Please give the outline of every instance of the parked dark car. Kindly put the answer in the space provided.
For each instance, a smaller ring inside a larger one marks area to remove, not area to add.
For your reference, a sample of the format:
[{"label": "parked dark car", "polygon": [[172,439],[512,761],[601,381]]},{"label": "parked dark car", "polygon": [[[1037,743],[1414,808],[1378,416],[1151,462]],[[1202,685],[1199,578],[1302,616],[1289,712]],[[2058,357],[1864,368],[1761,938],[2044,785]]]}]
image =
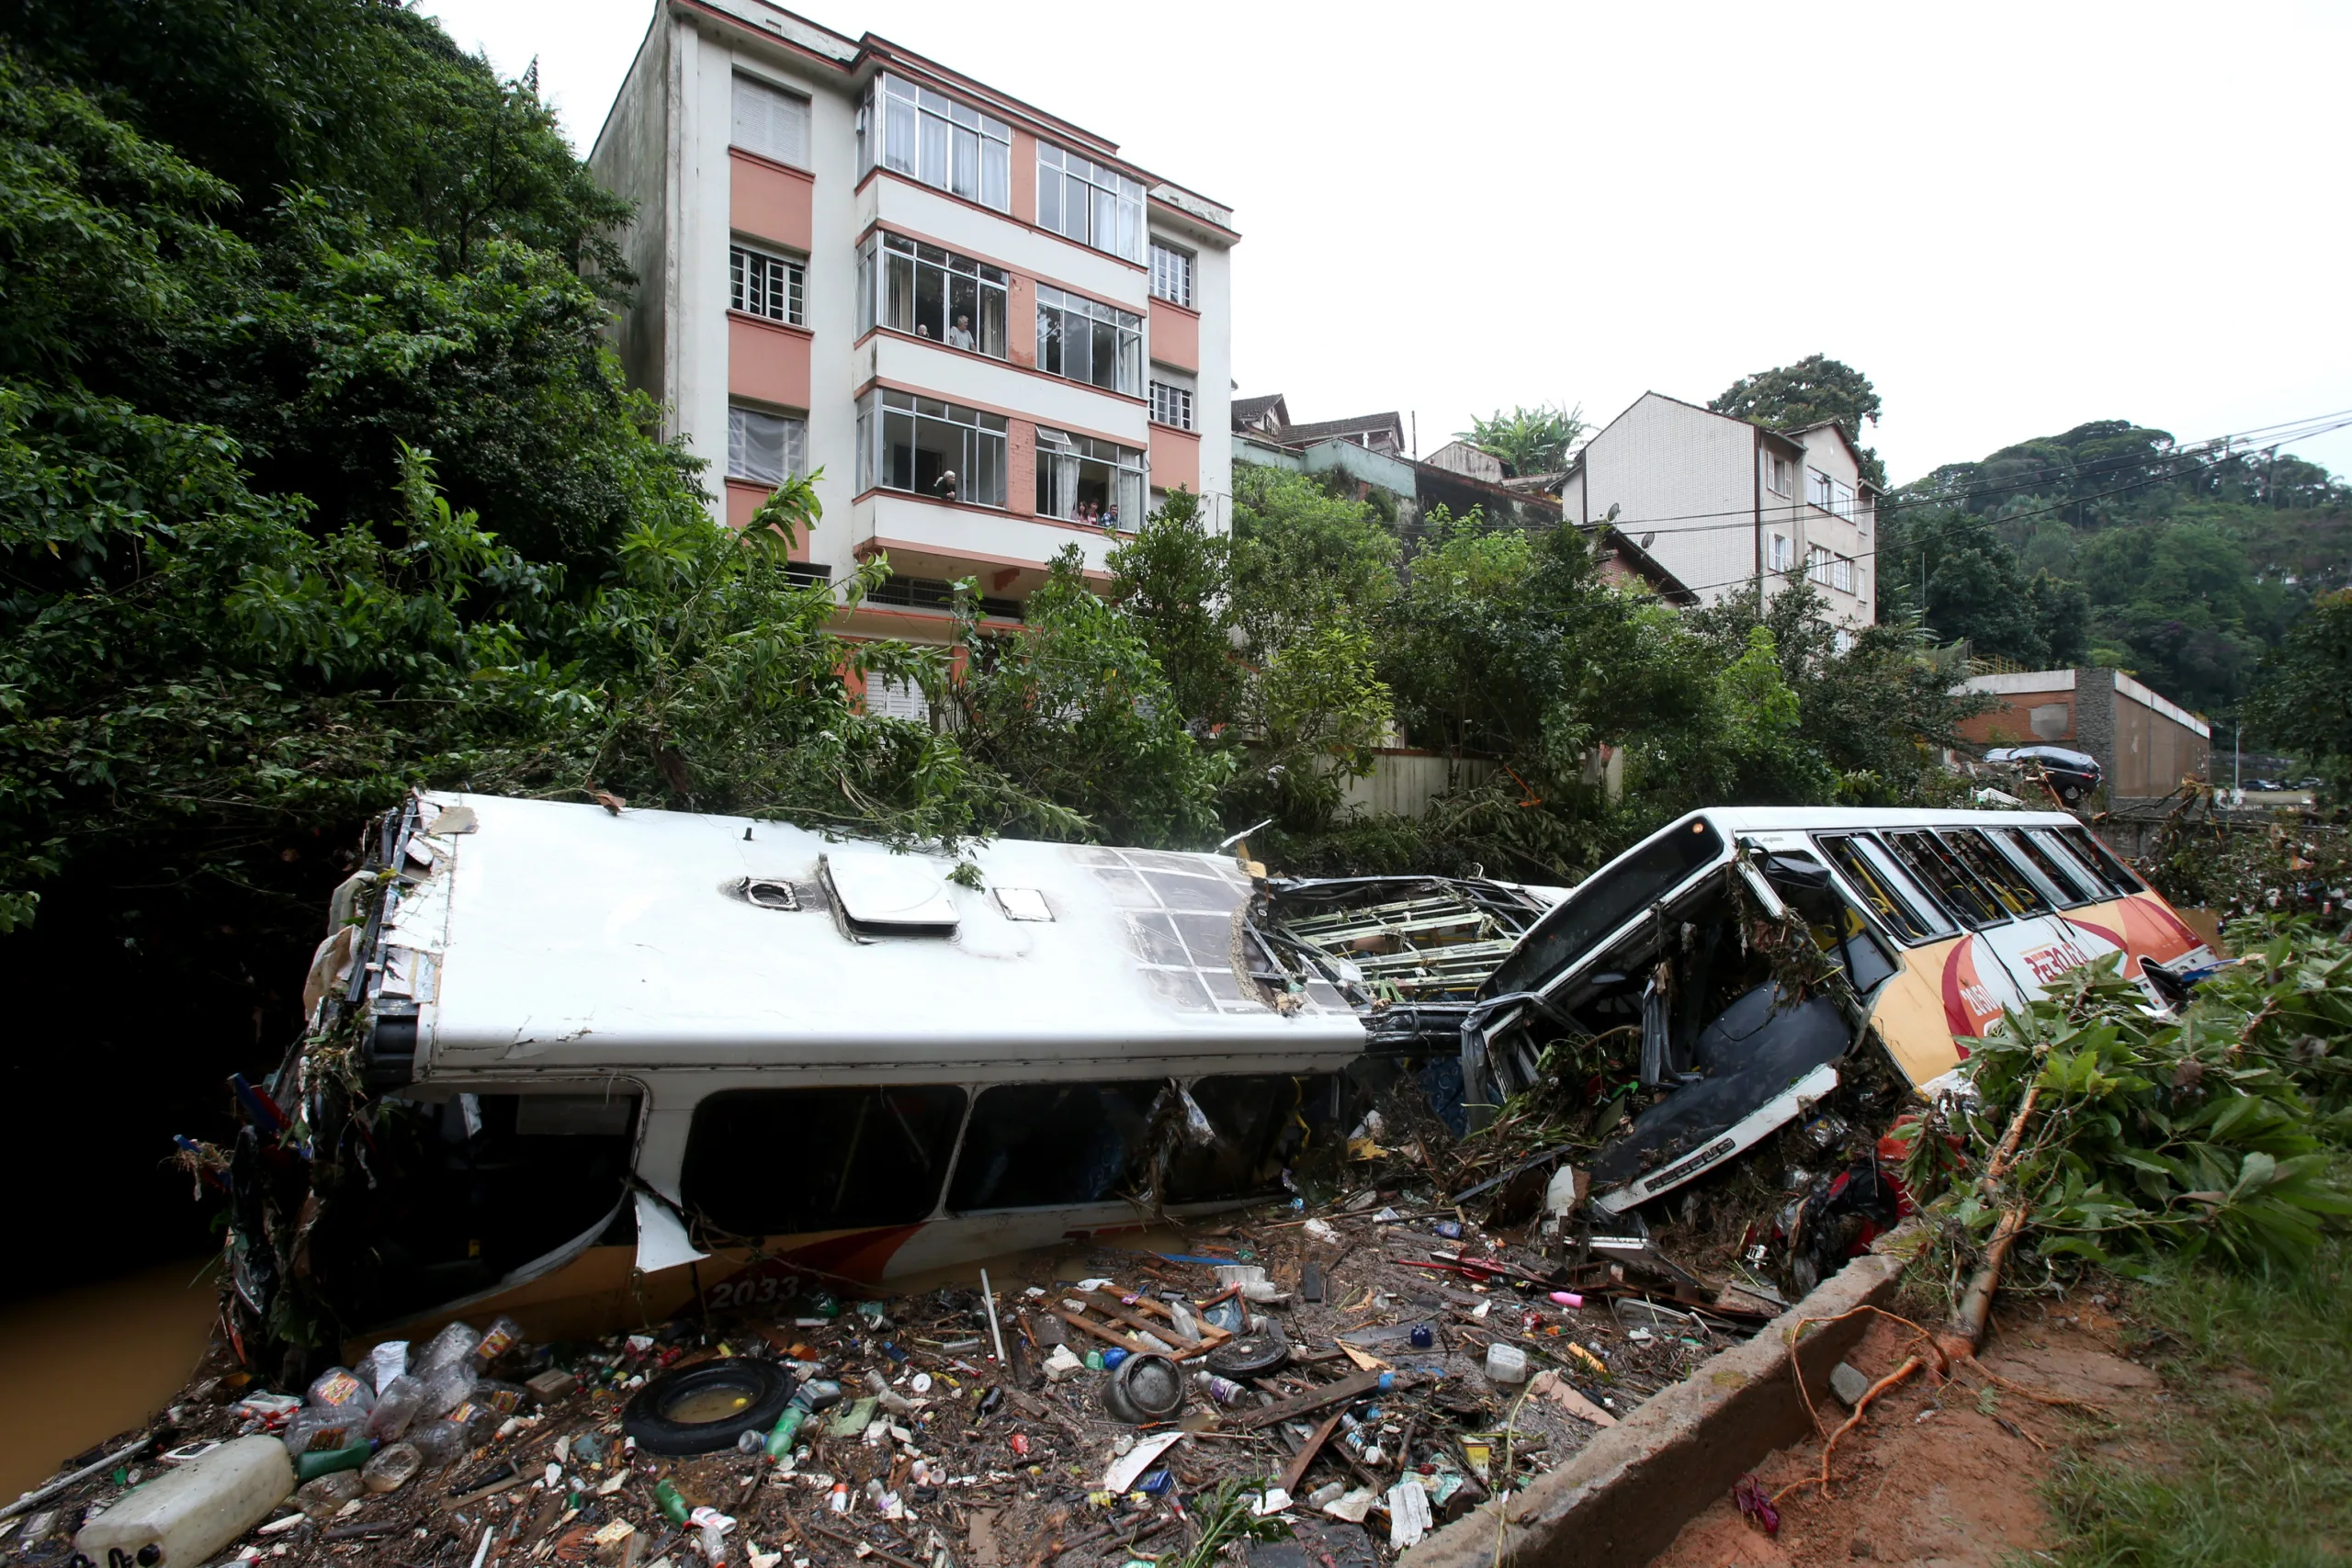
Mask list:
[{"label": "parked dark car", "polygon": [[2097,759],[2086,753],[2049,744],[1994,749],[1986,752],[1984,761],[1989,764],[2007,764],[2020,769],[2037,766],[2064,800],[2071,804],[2084,798],[2098,788],[2103,779],[2102,768]]}]

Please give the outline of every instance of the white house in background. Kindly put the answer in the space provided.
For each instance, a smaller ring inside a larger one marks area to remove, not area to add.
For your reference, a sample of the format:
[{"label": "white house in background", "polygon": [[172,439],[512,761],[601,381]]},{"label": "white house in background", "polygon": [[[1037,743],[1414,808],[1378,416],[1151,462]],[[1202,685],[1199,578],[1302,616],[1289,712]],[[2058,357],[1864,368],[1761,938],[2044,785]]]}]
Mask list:
[{"label": "white house in background", "polygon": [[628,375],[662,403],[670,433],[708,461],[717,513],[740,528],[786,474],[815,475],[824,517],[796,550],[809,575],[839,580],[864,559],[887,553],[892,580],[844,625],[849,634],[939,641],[948,633],[948,584],[977,576],[989,615],[1014,617],[1057,553],[1076,543],[1092,573],[1161,494],[1181,485],[1204,497],[1215,526],[1230,520],[1229,248],[1238,240],[1231,210],[1124,160],[1114,142],[872,34],[850,39],[761,0],[655,0],[650,26],[588,161],[597,179],[638,208],[624,250],[641,284],[616,333]]},{"label": "white house in background", "polygon": [[1865,626],[1874,620],[1876,490],[1861,479],[1858,447],[1835,422],[1784,434],[1651,391],[1645,394],[1585,444],[1562,481],[1566,515],[1589,525],[1608,521],[1709,604],[1763,579],[1770,593],[1801,572],[1820,590],[1832,620],[1845,626]]}]

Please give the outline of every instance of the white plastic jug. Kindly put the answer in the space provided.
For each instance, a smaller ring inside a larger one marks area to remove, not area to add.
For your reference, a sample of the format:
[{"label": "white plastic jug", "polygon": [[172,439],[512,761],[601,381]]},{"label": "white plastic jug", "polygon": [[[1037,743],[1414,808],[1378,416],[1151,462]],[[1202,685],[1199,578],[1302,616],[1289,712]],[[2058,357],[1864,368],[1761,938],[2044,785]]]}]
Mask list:
[{"label": "white plastic jug", "polygon": [[160,1568],[194,1568],[261,1521],[294,1490],[295,1473],[284,1444],[275,1437],[257,1435],[233,1439],[160,1475],[138,1488],[85,1526],[75,1537],[76,1551],[96,1563],[107,1563],[113,1550],[136,1562],[141,1550],[153,1544],[160,1550]]}]

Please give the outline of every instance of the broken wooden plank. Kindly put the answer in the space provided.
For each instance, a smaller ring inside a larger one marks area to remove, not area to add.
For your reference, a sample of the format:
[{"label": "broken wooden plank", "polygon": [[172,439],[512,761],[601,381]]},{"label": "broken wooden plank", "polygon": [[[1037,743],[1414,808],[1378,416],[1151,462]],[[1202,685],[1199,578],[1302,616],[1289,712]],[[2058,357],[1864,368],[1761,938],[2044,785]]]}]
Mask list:
[{"label": "broken wooden plank", "polygon": [[1247,1431],[1316,1412],[1377,1390],[1384,1372],[1364,1371],[1273,1404],[1247,1412],[1235,1418],[1233,1426]]},{"label": "broken wooden plank", "polygon": [[1278,1485],[1282,1491],[1295,1495],[1310,1464],[1340,1423],[1343,1412],[1335,1412],[1305,1440],[1281,1476]]},{"label": "broken wooden plank", "polygon": [[1082,1314],[1074,1313],[1057,1305],[1048,1305],[1045,1309],[1066,1324],[1097,1338],[1135,1354],[1151,1354],[1149,1348],[1127,1335],[1096,1323]]}]

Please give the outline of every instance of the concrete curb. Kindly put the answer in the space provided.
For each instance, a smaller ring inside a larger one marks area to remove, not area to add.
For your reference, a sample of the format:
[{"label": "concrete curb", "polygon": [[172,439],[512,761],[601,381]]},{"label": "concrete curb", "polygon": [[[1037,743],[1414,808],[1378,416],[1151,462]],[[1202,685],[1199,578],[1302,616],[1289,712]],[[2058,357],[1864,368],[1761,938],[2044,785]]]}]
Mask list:
[{"label": "concrete curb", "polygon": [[[1499,1556],[1511,1568],[1591,1568],[1616,1563],[1639,1568],[1668,1545],[1683,1525],[1773,1450],[1808,1434],[1806,1412],[1788,1372],[1788,1340],[1800,1318],[1828,1318],[1865,1304],[1883,1305],[1905,1264],[1899,1257],[1873,1254],[1853,1260],[1749,1340],[1710,1358],[1681,1382],[1662,1391],[1560,1467],[1540,1476],[1510,1501],[1510,1521]],[[1398,1568],[1497,1568],[1497,1506],[1489,1503],[1433,1534],[1398,1558]],[[1803,1376],[1816,1404],[1828,1403],[1827,1374],[1866,1328],[1867,1318],[1856,1318],[1810,1332],[1796,1352]]]}]

